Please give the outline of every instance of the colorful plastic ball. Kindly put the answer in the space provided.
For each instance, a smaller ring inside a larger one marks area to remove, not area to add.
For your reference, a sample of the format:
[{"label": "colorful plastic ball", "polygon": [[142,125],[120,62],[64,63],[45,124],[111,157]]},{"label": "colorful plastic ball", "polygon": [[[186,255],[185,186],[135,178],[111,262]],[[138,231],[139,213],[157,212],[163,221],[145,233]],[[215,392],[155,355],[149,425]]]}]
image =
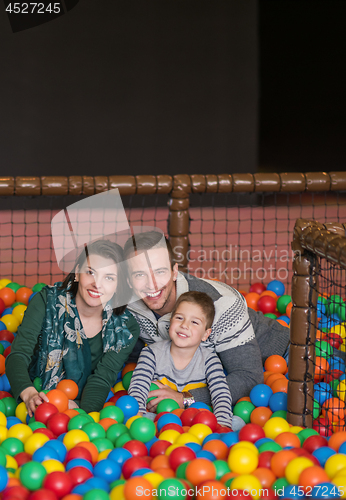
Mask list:
[{"label": "colorful plastic ball", "polygon": [[60,412],[62,412],[68,409],[69,399],[67,395],[63,392],[62,391],[57,389],[52,389],[54,390],[50,390],[47,394],[47,397],[50,403],[54,405],[58,410]]},{"label": "colorful plastic ball", "polygon": [[239,440],[242,441],[248,441],[252,443],[256,443],[260,439],[265,437],[265,434],[263,428],[257,424],[249,423],[244,426],[239,432]]},{"label": "colorful plastic ball", "polygon": [[46,442],[44,446],[47,447],[51,447],[57,452],[59,456],[59,460],[62,462],[64,461],[67,453],[67,451],[66,447],[61,441],[57,440],[51,440],[47,442]]},{"label": "colorful plastic ball", "polygon": [[269,402],[270,399],[273,394],[272,390],[268,385],[264,384],[258,384],[250,391],[250,395],[251,403],[257,407],[264,406],[268,406]]},{"label": "colorful plastic ball", "polygon": [[246,491],[246,495],[249,499],[248,491],[250,493],[253,500],[258,500],[260,497],[260,491],[263,489],[260,482],[258,478],[251,474],[243,474],[239,476],[234,478],[232,482],[230,487],[232,491],[231,494],[231,498],[242,498],[236,494],[235,490],[239,490]]},{"label": "colorful plastic ball", "polygon": [[274,313],[276,309],[276,304],[277,300],[273,297],[267,295],[263,295],[265,296],[260,297],[257,303],[257,307],[259,311],[260,311],[264,314],[270,313]]},{"label": "colorful plastic ball", "polygon": [[258,464],[258,454],[251,449],[244,447],[239,447],[235,448],[233,447],[230,452],[228,459],[228,464],[232,472],[235,472],[239,474],[250,474],[257,468]]},{"label": "colorful plastic ball", "polygon": [[156,408],[157,413],[166,412],[171,412],[174,410],[179,408],[179,405],[175,400],[168,398],[161,401],[160,402],[157,406],[157,410]]},{"label": "colorful plastic ball", "polygon": [[78,386],[75,381],[68,379],[62,379],[57,385],[57,389],[63,391],[61,392],[65,393],[68,398],[68,399],[73,400],[77,398],[78,394],[79,391]]},{"label": "colorful plastic ball", "polygon": [[156,432],[156,427],[153,421],[149,419],[145,418],[140,418],[134,421],[133,421],[130,427],[130,434],[133,439],[145,443],[151,440],[155,436]]},{"label": "colorful plastic ball", "polygon": [[269,400],[269,407],[272,412],[281,411],[287,411],[287,393],[283,392],[277,392],[273,394],[272,395]]},{"label": "colorful plastic ball", "polygon": [[265,291],[266,290],[266,286],[262,283],[256,282],[251,285],[249,289],[249,293],[255,293],[259,295]]},{"label": "colorful plastic ball", "polygon": [[266,436],[272,439],[276,439],[277,435],[283,432],[288,432],[289,430],[289,426],[288,422],[284,419],[279,417],[274,417],[272,418],[271,418],[265,423],[263,428]]},{"label": "colorful plastic ball", "polygon": [[190,434],[194,436],[202,443],[207,436],[212,433],[211,428],[206,425],[202,423],[198,423],[191,426],[188,432],[188,434]]},{"label": "colorful plastic ball", "polygon": [[15,300],[24,304],[27,306],[29,301],[29,299],[32,293],[32,291],[30,288],[26,287],[21,287],[16,291],[15,296]]},{"label": "colorful plastic ball", "polygon": [[333,479],[337,473],[341,470],[346,467],[346,455],[338,453],[336,453],[327,459],[327,460],[324,467],[327,474],[330,479]]},{"label": "colorful plastic ball", "polygon": [[108,458],[116,463],[121,467],[125,462],[127,460],[132,457],[132,453],[128,450],[121,448],[115,448],[109,453]]},{"label": "colorful plastic ball", "polygon": [[254,424],[260,425],[262,428],[267,421],[268,421],[272,414],[272,412],[270,408],[264,407],[256,407],[251,413],[250,418],[250,422]]},{"label": "colorful plastic ball", "polygon": [[251,402],[246,401],[242,401],[237,403],[234,407],[233,414],[241,418],[246,423],[250,423],[251,414],[255,407]]},{"label": "colorful plastic ball", "polygon": [[62,498],[70,493],[72,489],[73,485],[72,481],[70,477],[67,473],[60,471],[55,471],[48,474],[45,478],[43,484],[44,488],[54,492],[58,498]]},{"label": "colorful plastic ball", "polygon": [[196,457],[196,453],[190,448],[183,446],[175,448],[169,456],[169,463],[171,467],[174,471],[182,464],[186,462],[188,462],[195,459]]},{"label": "colorful plastic ball", "polygon": [[291,296],[289,295],[282,295],[281,297],[280,295],[277,301],[277,308],[279,312],[283,315],[286,313],[286,310],[289,303],[291,303]]},{"label": "colorful plastic ball", "polygon": [[19,477],[22,485],[32,491],[38,490],[42,487],[44,479],[46,475],[46,470],[42,464],[38,462],[31,461],[23,465],[20,470]]},{"label": "colorful plastic ball", "polygon": [[69,450],[78,444],[82,442],[89,441],[89,437],[88,436],[84,431],[79,429],[75,429],[68,432],[66,434],[63,439],[63,443],[66,447],[67,450]]},{"label": "colorful plastic ball", "polygon": [[[138,403],[134,397],[130,396],[126,395],[128,396],[123,396],[118,399],[116,403],[116,407],[120,408],[122,410],[124,417],[125,420],[135,415],[137,415],[139,408],[139,407]],[[101,414],[103,410],[101,410],[100,414],[101,416]]]},{"label": "colorful plastic ball", "polygon": [[15,301],[15,293],[12,289],[5,286],[6,287],[0,289],[0,300],[1,298],[4,304],[6,308],[12,305]]},{"label": "colorful plastic ball", "polygon": [[306,468],[314,466],[314,463],[309,459],[303,456],[301,456],[293,459],[288,463],[285,469],[285,476],[288,482],[291,484],[299,485],[299,479],[300,475]]},{"label": "colorful plastic ball", "polygon": [[270,355],[266,360],[264,364],[265,371],[269,371],[274,373],[278,373],[285,374],[287,370],[287,364],[285,360],[282,356],[276,355]]},{"label": "colorful plastic ball", "polygon": [[12,314],[18,321],[20,326],[21,322],[22,323],[25,311],[26,311],[27,307],[28,306],[20,304],[13,308]]},{"label": "colorful plastic ball", "polygon": [[[7,330],[13,333],[17,332],[19,325],[20,324],[18,320],[15,315],[9,314],[8,314],[1,317],[1,321],[4,323]],[[0,291],[1,293],[1,289]]]},{"label": "colorful plastic ball", "polygon": [[129,479],[133,472],[141,468],[146,468],[148,464],[143,458],[144,457],[131,457],[125,461],[122,467],[122,473],[125,479]]},{"label": "colorful plastic ball", "polygon": [[267,284],[267,290],[274,292],[278,297],[282,296],[283,295],[285,291],[285,287],[283,283],[281,281],[277,280],[273,280]]},{"label": "colorful plastic ball", "polygon": [[178,425],[178,426],[182,427],[182,422],[180,418],[176,415],[171,413],[164,413],[157,421],[157,427],[158,431],[162,431],[161,430],[165,425],[173,423]]},{"label": "colorful plastic ball", "polygon": [[186,479],[195,486],[198,485],[204,481],[208,480],[215,479],[216,475],[216,469],[213,463],[208,460],[204,458],[196,458],[190,462],[186,469]]},{"label": "colorful plastic ball", "polygon": [[35,420],[42,423],[46,425],[48,421],[54,414],[58,414],[58,410],[56,406],[50,403],[44,402],[38,406],[35,411]]},{"label": "colorful plastic ball", "polygon": [[27,439],[24,445],[24,449],[26,453],[33,455],[36,450],[41,447],[48,441],[49,441],[49,438],[43,434],[39,433],[34,434]]},{"label": "colorful plastic ball", "polygon": [[215,432],[217,428],[218,424],[217,420],[215,416],[211,411],[203,410],[196,414],[191,423],[191,426],[201,423],[208,426],[211,430],[213,432]]},{"label": "colorful plastic ball", "polygon": [[100,460],[97,464],[95,464],[94,470],[94,475],[103,479],[110,483],[120,478],[121,474],[121,468],[117,463],[110,459]]},{"label": "colorful plastic ball", "polygon": [[247,294],[246,293],[245,299],[248,307],[249,307],[255,310],[256,311],[258,311],[258,303],[260,296],[261,295],[255,292],[251,292]]}]

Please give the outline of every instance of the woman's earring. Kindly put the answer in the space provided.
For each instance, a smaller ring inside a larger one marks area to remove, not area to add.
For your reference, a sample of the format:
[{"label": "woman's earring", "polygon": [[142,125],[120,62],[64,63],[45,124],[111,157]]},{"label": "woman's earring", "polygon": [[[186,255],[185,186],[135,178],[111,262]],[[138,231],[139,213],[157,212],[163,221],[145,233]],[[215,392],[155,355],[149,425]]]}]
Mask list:
[{"label": "woman's earring", "polygon": [[78,281],[76,276],[75,274],[74,281],[76,284]]}]

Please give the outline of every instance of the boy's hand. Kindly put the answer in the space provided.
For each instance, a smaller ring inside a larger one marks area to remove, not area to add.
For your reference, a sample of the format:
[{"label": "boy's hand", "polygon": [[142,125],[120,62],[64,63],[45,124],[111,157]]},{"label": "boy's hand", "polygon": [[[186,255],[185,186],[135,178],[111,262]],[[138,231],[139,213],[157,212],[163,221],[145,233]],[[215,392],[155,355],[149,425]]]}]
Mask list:
[{"label": "boy's hand", "polygon": [[68,409],[72,409],[79,408],[78,404],[73,400],[69,400],[69,402]]},{"label": "boy's hand", "polygon": [[183,394],[174,390],[169,387],[162,384],[161,382],[156,381],[154,382],[159,388],[158,390],[150,391],[147,398],[154,397],[156,398],[152,400],[147,404],[147,409],[151,412],[155,412],[158,404],[165,399],[172,399],[178,403],[180,408],[184,408],[184,398]]},{"label": "boy's hand", "polygon": [[26,406],[29,416],[32,417],[35,411],[37,406],[38,406],[44,402],[49,402],[48,398],[44,392],[38,392],[32,385],[23,390],[20,395],[21,399],[23,400]]}]

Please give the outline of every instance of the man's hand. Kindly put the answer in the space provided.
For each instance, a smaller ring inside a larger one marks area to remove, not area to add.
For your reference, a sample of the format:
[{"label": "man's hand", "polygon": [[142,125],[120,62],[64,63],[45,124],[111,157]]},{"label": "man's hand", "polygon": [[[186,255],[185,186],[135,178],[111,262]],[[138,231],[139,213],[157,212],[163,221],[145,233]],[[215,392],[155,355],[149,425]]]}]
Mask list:
[{"label": "man's hand", "polygon": [[37,407],[38,406],[44,402],[49,402],[48,398],[44,392],[40,392],[40,393],[32,386],[23,390],[20,395],[21,398],[24,402],[28,411],[29,416],[32,417]]},{"label": "man's hand", "polygon": [[147,404],[147,409],[151,412],[155,412],[158,404],[165,399],[172,399],[178,403],[180,408],[184,409],[184,398],[183,394],[174,390],[169,387],[162,384],[161,382],[156,381],[154,382],[159,388],[158,390],[150,391],[147,398],[154,397],[156,398],[152,400]]}]

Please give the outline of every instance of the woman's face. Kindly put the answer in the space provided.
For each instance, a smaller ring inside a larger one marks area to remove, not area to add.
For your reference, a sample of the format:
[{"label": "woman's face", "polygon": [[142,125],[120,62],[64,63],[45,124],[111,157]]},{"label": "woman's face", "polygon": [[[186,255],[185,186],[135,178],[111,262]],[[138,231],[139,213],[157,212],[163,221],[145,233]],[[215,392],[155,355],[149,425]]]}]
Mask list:
[{"label": "woman's face", "polygon": [[85,304],[91,307],[96,307],[101,305],[104,307],[113,296],[115,294],[117,286],[117,265],[112,259],[103,257],[95,254],[90,254],[81,267],[76,269],[76,277],[78,281],[78,288],[76,296],[83,300]]}]

